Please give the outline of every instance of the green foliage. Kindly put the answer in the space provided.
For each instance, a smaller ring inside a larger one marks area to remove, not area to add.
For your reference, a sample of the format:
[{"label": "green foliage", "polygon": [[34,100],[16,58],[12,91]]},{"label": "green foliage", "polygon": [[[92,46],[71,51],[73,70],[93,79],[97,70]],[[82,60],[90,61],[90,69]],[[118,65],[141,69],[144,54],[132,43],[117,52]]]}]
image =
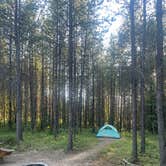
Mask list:
[{"label": "green foliage", "polygon": [[[14,131],[4,130],[1,129],[0,132],[0,142],[1,142],[3,147],[12,148],[17,150],[18,151],[40,150],[48,150],[65,149],[66,147],[68,135],[67,129],[66,131],[62,131],[56,138],[48,131],[42,132],[35,132],[33,133],[29,131],[25,132],[24,133],[24,141],[23,141],[18,145],[16,144],[15,133]],[[94,134],[91,134],[88,130],[84,130],[83,132],[75,136],[75,139],[74,150],[78,151],[88,148],[93,145],[97,143],[97,140]]]},{"label": "green foliage", "polygon": [[[100,160],[104,161],[104,160],[108,162],[109,160],[111,164],[116,165],[121,165],[122,158],[127,160],[130,161],[131,157],[131,147],[132,142],[131,135],[132,134],[124,133],[123,132],[122,137],[120,140],[116,140],[112,142],[109,146],[102,151],[101,152],[101,158]],[[146,154],[142,155],[143,154],[139,154],[139,159],[138,164],[145,166],[155,166],[159,165],[159,161],[158,146],[157,136],[155,135],[147,134],[146,141]],[[140,139],[137,140],[139,140],[138,143],[140,146]],[[139,145],[138,148],[140,149]]]},{"label": "green foliage", "polygon": [[153,133],[157,133],[157,119],[156,108],[156,104],[155,99],[156,101],[155,94],[155,87],[153,82],[151,80],[151,84],[149,88],[148,92],[145,97],[145,101],[146,105],[144,106],[146,106],[146,110],[145,115],[146,113],[146,118],[145,125],[147,130]]},{"label": "green foliage", "polygon": [[84,130],[84,131],[77,135],[76,136],[74,143],[75,143],[74,148],[76,150],[81,150],[86,149],[96,144],[98,141],[96,138],[95,134],[93,134],[89,131],[91,130]]},{"label": "green foliage", "polygon": [[146,166],[155,166],[159,165],[159,155],[158,150],[159,152],[158,145],[157,137],[158,136],[149,134],[147,137],[146,142],[146,154],[144,155],[140,155],[140,163],[142,163]]},{"label": "green foliage", "polygon": [[0,143],[4,146],[8,148],[8,147],[12,147],[16,145],[16,143],[15,132],[13,131],[14,132],[5,129],[1,129],[0,132]]}]

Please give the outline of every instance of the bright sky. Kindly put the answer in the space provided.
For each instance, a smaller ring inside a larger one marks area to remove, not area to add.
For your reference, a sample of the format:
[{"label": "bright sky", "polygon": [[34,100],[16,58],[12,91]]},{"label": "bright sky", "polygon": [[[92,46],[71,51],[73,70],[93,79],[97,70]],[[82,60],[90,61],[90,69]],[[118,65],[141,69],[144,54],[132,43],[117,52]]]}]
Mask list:
[{"label": "bright sky", "polygon": [[[108,30],[109,31],[105,34],[104,39],[104,47],[107,48],[108,48],[111,34],[113,35],[117,35],[119,29],[122,24],[124,19],[123,18],[121,15],[116,15],[115,17],[115,12],[116,14],[120,11],[121,5],[122,4],[117,3],[116,0],[104,0],[104,1],[101,5],[102,8],[99,11],[99,15],[100,15],[99,19],[101,19],[105,17],[106,17],[110,18],[107,20],[112,24],[109,24],[109,23],[105,21],[105,22],[102,26],[107,28]],[[40,4],[45,5],[45,4],[46,0],[39,0],[39,2]],[[44,7],[43,5],[41,10],[45,9],[45,6]],[[111,21],[112,18],[114,18],[114,21]],[[36,19],[37,19],[39,15],[38,15]]]},{"label": "bright sky", "polygon": [[[110,21],[112,25],[108,24],[110,23],[105,22],[104,25],[104,26],[108,28],[108,32],[105,34],[104,39],[104,46],[107,48],[109,46],[109,42],[111,34],[116,35],[117,35],[117,33],[119,29],[123,22],[123,17],[119,15],[116,16],[115,15],[115,13],[118,13],[120,10],[121,5],[116,3],[115,0],[104,0],[103,6],[101,10],[99,11],[100,15],[100,18],[102,18],[106,16],[107,18],[107,15],[110,19],[109,21]],[[111,20],[112,16],[113,18],[115,16],[115,20],[116,21],[111,22]]]}]

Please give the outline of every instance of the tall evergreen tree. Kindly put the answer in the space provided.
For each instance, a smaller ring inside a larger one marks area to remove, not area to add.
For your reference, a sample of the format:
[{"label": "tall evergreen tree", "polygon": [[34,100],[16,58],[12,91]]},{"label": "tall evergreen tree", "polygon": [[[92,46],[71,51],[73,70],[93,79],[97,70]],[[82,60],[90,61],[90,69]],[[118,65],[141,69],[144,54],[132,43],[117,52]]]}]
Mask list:
[{"label": "tall evergreen tree", "polygon": [[132,122],[132,158],[134,163],[137,159],[137,84],[136,73],[137,75],[136,68],[136,51],[135,34],[135,16],[134,12],[135,2],[134,0],[130,0],[130,27],[131,47],[131,63],[132,87],[132,109],[133,113]]},{"label": "tall evergreen tree", "polygon": [[20,53],[20,27],[20,18],[21,4],[20,0],[15,0],[15,37],[16,53],[16,77],[17,81],[16,86],[17,86],[16,101],[16,110],[17,108],[16,117],[16,133],[17,143],[18,143],[23,139],[22,130],[22,116],[21,99],[21,70]]},{"label": "tall evergreen tree", "polygon": [[68,142],[67,149],[68,151],[72,151],[73,149],[73,121],[72,123],[73,119],[73,52],[74,54],[73,49],[73,38],[74,40],[73,36],[74,28],[73,21],[74,17],[73,19],[74,5],[74,0],[69,0],[69,10],[68,8],[69,12],[68,16],[69,24],[69,31],[68,46],[69,44],[68,53],[68,64],[69,70],[68,69],[69,78],[69,111],[68,115],[69,120],[68,133]]},{"label": "tall evergreen tree", "polygon": [[145,60],[146,46],[146,0],[143,0],[143,25],[142,42],[142,48],[141,65],[141,93],[140,91],[141,99],[141,152],[144,153],[145,153],[145,98],[144,94],[145,88],[145,81],[143,80],[145,80],[144,76],[145,78],[144,71],[145,73],[144,69],[145,70],[144,64]]},{"label": "tall evergreen tree", "polygon": [[165,166],[166,164],[166,142],[164,118],[164,82],[163,78],[164,78],[163,72],[164,68],[163,53],[163,27],[162,18],[163,13],[162,6],[162,0],[157,0],[156,10],[157,28],[157,45],[156,64],[156,74],[157,80],[156,103],[157,110],[158,128],[159,142],[160,160],[160,164],[161,166]]}]

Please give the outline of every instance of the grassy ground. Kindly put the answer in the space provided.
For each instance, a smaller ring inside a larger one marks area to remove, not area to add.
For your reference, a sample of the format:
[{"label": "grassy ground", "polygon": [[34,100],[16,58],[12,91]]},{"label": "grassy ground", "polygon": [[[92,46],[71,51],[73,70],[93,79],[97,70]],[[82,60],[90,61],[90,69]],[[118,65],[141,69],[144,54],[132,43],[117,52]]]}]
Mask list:
[{"label": "grassy ground", "polygon": [[[3,147],[12,148],[18,151],[40,150],[47,150],[66,149],[67,141],[67,131],[62,131],[57,138],[53,138],[55,137],[48,131],[42,132],[35,132],[33,133],[28,131],[24,133],[24,141],[18,146],[16,145],[15,136],[15,131],[11,131],[4,129],[0,129],[0,142],[4,143],[3,144]],[[121,138],[120,140],[112,141],[112,143],[104,149],[102,150],[98,157],[93,160],[95,160],[99,161],[99,165],[108,165],[108,162],[111,166],[115,165],[116,166],[121,165],[122,158],[127,160],[130,161],[131,153],[131,134],[127,133],[123,133]],[[139,165],[144,166],[159,166],[159,162],[158,145],[157,136],[147,134],[146,139],[146,154],[144,155],[139,154]],[[88,130],[83,130],[83,132],[76,136],[75,140],[74,149],[77,151],[88,149],[93,146],[97,144],[98,140],[96,139],[95,134],[93,134]],[[140,139],[138,139],[138,145],[140,145]],[[140,147],[138,147],[139,151]]]},{"label": "grassy ground", "polygon": [[[131,155],[131,148],[132,144],[131,139],[131,135],[127,133],[123,133],[122,136],[123,137],[119,140],[115,141],[106,148],[102,150],[100,156],[99,160],[102,162],[106,161],[108,162],[109,160],[111,164],[114,165],[121,165],[122,158],[127,160],[130,161]],[[157,136],[147,134],[146,143],[146,154],[143,155],[139,153],[138,164],[142,166],[159,166],[159,156]],[[140,145],[140,137],[138,140],[138,145]],[[140,148],[140,146],[138,146],[138,151]]]},{"label": "grassy ground", "polygon": [[[16,143],[15,135],[15,131],[11,131],[4,129],[0,129],[0,142],[3,143],[3,147],[10,148],[12,148],[18,151],[40,150],[47,150],[66,149],[67,141],[67,131],[61,131],[59,135],[55,138],[49,131],[41,132],[35,132],[33,133],[29,131],[25,132],[24,133],[24,141],[21,142],[19,146]],[[98,140],[96,139],[95,135],[91,133],[87,130],[83,130],[83,132],[77,135],[74,140],[74,149],[77,150],[83,150],[90,147],[97,143]]]}]

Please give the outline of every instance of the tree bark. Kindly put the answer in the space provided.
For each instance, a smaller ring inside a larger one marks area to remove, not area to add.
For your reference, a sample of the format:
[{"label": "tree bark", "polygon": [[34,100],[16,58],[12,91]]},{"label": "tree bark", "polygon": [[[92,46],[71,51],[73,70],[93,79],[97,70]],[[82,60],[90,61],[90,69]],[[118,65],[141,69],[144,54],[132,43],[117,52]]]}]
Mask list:
[{"label": "tree bark", "polygon": [[68,116],[69,120],[68,135],[68,139],[67,150],[68,152],[73,150],[73,121],[72,123],[73,119],[73,109],[72,111],[73,107],[73,34],[74,30],[73,19],[74,1],[75,0],[69,0],[69,37],[68,42],[69,46],[68,51],[68,63],[69,71],[68,69],[69,77],[69,118]]},{"label": "tree bark", "polygon": [[130,31],[131,39],[131,61],[132,83],[132,109],[133,113],[132,122],[132,156],[133,162],[137,161],[137,89],[136,68],[136,54],[135,37],[135,14],[134,10],[135,2],[134,0],[130,0],[130,20],[131,24],[130,28],[131,32]]},{"label": "tree bark", "polygon": [[9,42],[9,116],[8,125],[11,130],[12,127],[12,39],[13,29],[14,28],[10,27],[10,31]]},{"label": "tree bark", "polygon": [[92,52],[92,111],[91,109],[92,113],[91,121],[92,127],[91,125],[92,129],[93,134],[95,131],[95,68],[94,59],[94,55]]},{"label": "tree bark", "polygon": [[141,99],[141,153],[145,153],[145,100],[144,93],[145,89],[144,72],[145,69],[144,68],[145,55],[146,43],[146,0],[143,0],[143,31],[142,44],[142,48],[141,65],[141,90],[140,88],[141,92],[140,91]]},{"label": "tree bark", "polygon": [[114,112],[115,108],[115,76],[114,71],[112,66],[111,74],[110,89],[110,124],[114,125],[115,117],[115,110]]},{"label": "tree bark", "polygon": [[165,134],[164,115],[164,89],[163,84],[164,86],[164,82],[163,77],[164,79],[163,70],[164,66],[163,62],[163,34],[162,15],[162,11],[163,13],[162,6],[162,0],[157,0],[156,10],[157,28],[157,45],[156,64],[156,71],[157,83],[156,88],[157,86],[156,97],[156,101],[158,125],[158,132],[159,142],[160,160],[160,164],[161,166],[165,166],[166,164],[166,141]]},{"label": "tree bark", "polygon": [[42,58],[42,68],[41,83],[41,98],[40,109],[40,113],[41,127],[40,125],[41,130],[43,130],[45,126],[44,115],[44,110],[45,112],[44,106],[45,108],[44,103],[45,105],[44,98],[45,96],[44,91],[45,87],[44,80],[44,55],[43,48],[44,50],[43,45],[43,40],[42,42],[42,49],[41,47],[42,51],[42,56],[41,54]]},{"label": "tree bark", "polygon": [[54,19],[55,19],[55,32],[54,36],[55,40],[53,60],[53,116],[54,114],[53,123],[53,130],[54,136],[57,136],[59,127],[59,118],[58,101],[58,64],[59,48],[59,8],[58,10],[59,6],[58,0],[57,0],[54,2],[56,6],[55,12],[56,16]]},{"label": "tree bark", "polygon": [[20,3],[21,5],[20,0],[15,0],[15,37],[16,53],[16,79],[17,83],[16,100],[16,107],[17,111],[16,112],[16,138],[18,145],[23,138],[22,131],[22,118],[21,101],[21,67],[20,63],[21,65],[20,58]]}]

